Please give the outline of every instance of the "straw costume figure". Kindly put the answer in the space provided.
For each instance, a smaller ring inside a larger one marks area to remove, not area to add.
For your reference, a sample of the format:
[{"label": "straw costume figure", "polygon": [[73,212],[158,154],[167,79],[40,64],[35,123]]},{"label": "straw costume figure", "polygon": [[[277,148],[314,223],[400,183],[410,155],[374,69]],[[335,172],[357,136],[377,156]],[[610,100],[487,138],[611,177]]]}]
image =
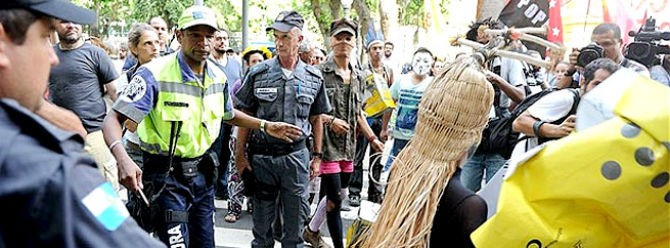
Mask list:
[{"label": "straw costume figure", "polygon": [[431,228],[439,202],[446,186],[456,170],[460,160],[464,158],[467,150],[480,141],[482,131],[488,120],[488,114],[493,102],[494,94],[492,87],[486,79],[485,70],[476,58],[464,57],[447,66],[431,83],[420,102],[415,135],[408,145],[398,156],[393,163],[388,188],[376,222],[362,236],[367,238],[356,245],[364,247],[428,247]]}]

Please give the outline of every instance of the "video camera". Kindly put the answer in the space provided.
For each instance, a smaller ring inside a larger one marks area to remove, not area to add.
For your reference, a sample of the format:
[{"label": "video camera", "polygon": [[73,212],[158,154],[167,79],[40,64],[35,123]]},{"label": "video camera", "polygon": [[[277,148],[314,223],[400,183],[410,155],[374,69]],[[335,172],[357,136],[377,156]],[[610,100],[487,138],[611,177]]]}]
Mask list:
[{"label": "video camera", "polygon": [[630,31],[628,36],[635,37],[634,42],[629,44],[625,57],[629,59],[634,60],[641,63],[649,68],[650,67],[660,63],[659,54],[670,54],[670,47],[666,45],[660,45],[660,40],[670,40],[670,32],[662,32],[656,30],[656,21],[651,16],[645,21],[645,25],[641,27],[638,32]]}]

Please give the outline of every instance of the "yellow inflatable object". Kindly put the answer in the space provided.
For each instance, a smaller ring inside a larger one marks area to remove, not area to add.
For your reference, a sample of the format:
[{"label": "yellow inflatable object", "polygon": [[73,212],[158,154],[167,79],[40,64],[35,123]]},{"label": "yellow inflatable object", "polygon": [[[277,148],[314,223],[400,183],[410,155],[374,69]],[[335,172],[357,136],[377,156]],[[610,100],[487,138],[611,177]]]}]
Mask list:
[{"label": "yellow inflatable object", "polygon": [[552,247],[670,247],[670,186],[669,182],[670,122],[670,89],[649,79],[640,77],[624,94],[614,109],[615,117],[583,131],[574,134],[550,144],[526,162],[519,164],[515,171],[502,184],[497,213],[470,236],[476,247],[533,247],[537,248]]}]

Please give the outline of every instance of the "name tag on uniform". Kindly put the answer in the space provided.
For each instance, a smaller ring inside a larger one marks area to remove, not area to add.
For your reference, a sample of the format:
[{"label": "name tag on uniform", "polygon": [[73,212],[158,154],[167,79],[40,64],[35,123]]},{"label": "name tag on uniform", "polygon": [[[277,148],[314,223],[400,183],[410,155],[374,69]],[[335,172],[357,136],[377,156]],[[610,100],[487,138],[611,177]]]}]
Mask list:
[{"label": "name tag on uniform", "polygon": [[123,222],[130,216],[125,206],[118,196],[109,182],[105,182],[92,191],[81,200],[83,204],[98,221],[109,231],[113,231],[120,227]]},{"label": "name tag on uniform", "polygon": [[277,93],[277,88],[257,88],[256,91],[256,93]]}]

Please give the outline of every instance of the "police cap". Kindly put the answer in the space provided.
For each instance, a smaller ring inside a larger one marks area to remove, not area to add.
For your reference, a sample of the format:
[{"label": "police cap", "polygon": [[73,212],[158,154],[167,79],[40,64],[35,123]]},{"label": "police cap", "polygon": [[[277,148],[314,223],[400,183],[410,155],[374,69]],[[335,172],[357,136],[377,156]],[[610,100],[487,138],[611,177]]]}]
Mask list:
[{"label": "police cap", "polygon": [[90,10],[76,6],[68,1],[62,0],[2,0],[0,3],[0,9],[23,9],[30,10],[41,13],[48,16],[63,20],[81,24],[94,24],[96,21],[96,14]]}]

